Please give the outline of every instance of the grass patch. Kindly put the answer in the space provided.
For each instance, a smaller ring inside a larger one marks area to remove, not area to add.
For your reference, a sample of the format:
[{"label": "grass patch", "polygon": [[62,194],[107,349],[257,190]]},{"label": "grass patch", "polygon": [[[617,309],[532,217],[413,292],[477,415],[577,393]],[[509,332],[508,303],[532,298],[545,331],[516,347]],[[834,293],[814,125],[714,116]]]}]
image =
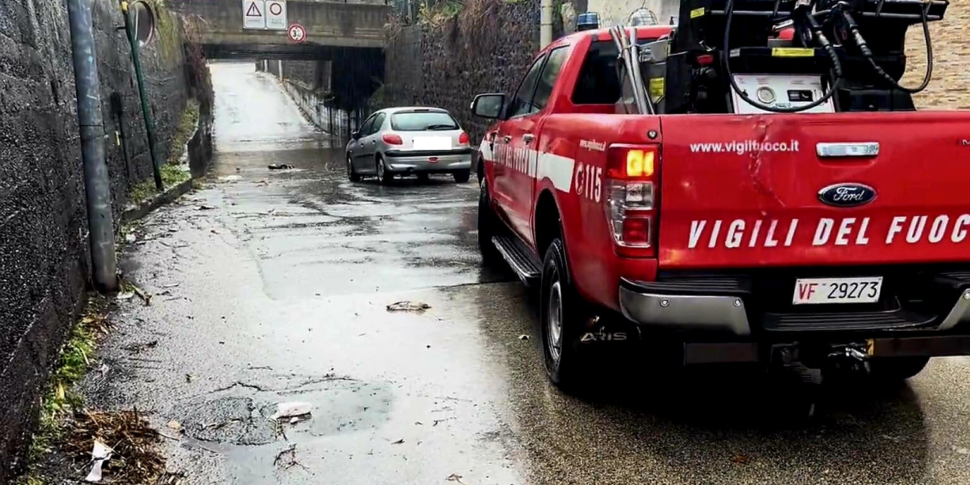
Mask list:
[{"label": "grass patch", "polygon": [[[189,100],[183,112],[178,126],[173,136],[171,153],[167,163],[160,168],[163,188],[167,189],[180,184],[191,178],[191,174],[184,166],[179,163],[185,151],[188,142],[194,134],[198,125],[200,114],[199,103],[194,100]],[[136,206],[158,194],[153,177],[132,185],[128,192],[128,201]]]},{"label": "grass patch", "polygon": [[129,189],[128,200],[133,204],[137,205],[153,196],[157,193],[153,179],[148,179],[134,185]]},{"label": "grass patch", "polygon": [[84,316],[71,330],[49,379],[48,385],[42,397],[38,426],[28,451],[28,473],[17,481],[17,485],[39,485],[45,482],[37,476],[36,468],[46,454],[52,451],[58,441],[63,438],[65,431],[64,421],[66,416],[83,406],[83,397],[74,391],[73,386],[83,378],[95,356],[98,337],[107,333],[108,325],[106,311],[107,301],[102,297],[94,295],[89,297]]}]

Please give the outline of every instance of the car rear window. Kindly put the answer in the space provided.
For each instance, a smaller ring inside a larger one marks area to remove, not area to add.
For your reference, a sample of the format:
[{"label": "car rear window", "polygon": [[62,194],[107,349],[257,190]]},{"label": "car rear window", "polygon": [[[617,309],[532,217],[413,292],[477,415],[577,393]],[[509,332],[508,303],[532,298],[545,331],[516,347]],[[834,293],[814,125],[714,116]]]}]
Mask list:
[{"label": "car rear window", "polygon": [[[613,41],[594,41],[583,63],[571,102],[578,105],[591,104],[614,104],[621,96],[622,83],[618,76],[618,50]],[[652,38],[638,39],[638,44],[645,44],[657,40]]]},{"label": "car rear window", "polygon": [[416,111],[414,112],[404,112],[396,113],[391,116],[391,128],[397,131],[458,130],[458,123],[447,112],[429,111]]}]

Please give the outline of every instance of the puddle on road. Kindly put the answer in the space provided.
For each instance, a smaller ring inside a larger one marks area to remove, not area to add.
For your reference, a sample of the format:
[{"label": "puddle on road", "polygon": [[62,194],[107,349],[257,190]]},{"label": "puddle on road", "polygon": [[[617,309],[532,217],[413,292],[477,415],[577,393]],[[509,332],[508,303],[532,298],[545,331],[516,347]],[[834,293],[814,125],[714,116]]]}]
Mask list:
[{"label": "puddle on road", "polygon": [[[225,389],[175,407],[172,418],[181,421],[187,435],[199,441],[246,446],[267,444],[276,441],[298,442],[318,437],[376,429],[387,421],[394,395],[387,385],[328,375],[315,378],[304,378],[304,382],[291,388],[276,390],[256,384],[237,382]],[[294,425],[287,419],[278,421],[270,419],[278,403],[296,401],[312,403],[313,410],[308,418],[302,418]]]}]

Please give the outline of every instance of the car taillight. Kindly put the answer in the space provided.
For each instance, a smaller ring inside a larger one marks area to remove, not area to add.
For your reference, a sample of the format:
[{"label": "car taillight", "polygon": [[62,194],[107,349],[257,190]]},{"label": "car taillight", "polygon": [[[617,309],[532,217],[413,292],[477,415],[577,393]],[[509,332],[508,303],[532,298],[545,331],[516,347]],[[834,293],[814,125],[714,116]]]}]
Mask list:
[{"label": "car taillight", "polygon": [[468,145],[470,141],[469,135],[465,132],[463,130],[459,136],[459,144],[462,145]]},{"label": "car taillight", "polygon": [[382,136],[384,143],[391,145],[403,145],[403,140],[401,136],[396,134],[388,133]]},{"label": "car taillight", "polygon": [[653,255],[658,196],[660,159],[659,146],[614,145],[609,148],[606,174],[607,204],[606,208],[613,238],[616,244],[622,248],[638,248],[638,255],[647,256]]}]

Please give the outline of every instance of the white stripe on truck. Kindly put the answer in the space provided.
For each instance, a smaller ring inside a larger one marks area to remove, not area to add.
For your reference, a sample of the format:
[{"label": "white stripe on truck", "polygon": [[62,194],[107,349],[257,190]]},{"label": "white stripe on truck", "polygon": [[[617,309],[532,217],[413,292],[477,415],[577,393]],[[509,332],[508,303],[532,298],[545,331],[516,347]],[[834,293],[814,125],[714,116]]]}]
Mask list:
[{"label": "white stripe on truck", "polygon": [[[571,193],[573,176],[576,161],[574,159],[553,154],[541,152],[531,149],[526,149],[527,153],[528,163],[524,166],[525,172],[515,169],[533,179],[541,180],[548,178],[557,190],[567,193]],[[495,159],[491,143],[485,141],[479,146],[480,162],[486,160],[494,163],[498,163]],[[509,168],[513,168],[507,164],[501,164]]]}]

